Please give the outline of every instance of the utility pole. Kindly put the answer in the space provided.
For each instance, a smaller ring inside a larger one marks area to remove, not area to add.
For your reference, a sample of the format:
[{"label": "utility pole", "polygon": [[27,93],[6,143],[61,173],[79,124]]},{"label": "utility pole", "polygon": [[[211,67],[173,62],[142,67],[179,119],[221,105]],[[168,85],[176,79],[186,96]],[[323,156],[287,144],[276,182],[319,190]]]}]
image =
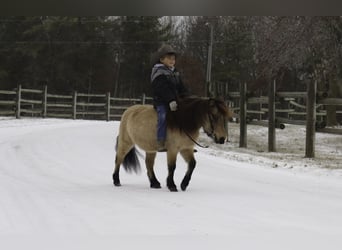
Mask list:
[{"label": "utility pole", "polygon": [[[119,80],[121,64],[121,47],[119,47],[119,51],[117,53],[116,51],[115,57],[115,61],[117,65],[116,70],[115,82],[114,89],[113,97],[118,97],[118,90]],[[121,46],[120,44],[119,46]]]},{"label": "utility pole", "polygon": [[211,77],[212,59],[213,40],[214,38],[213,23],[210,23],[210,40],[208,50],[208,55],[207,60],[208,58],[207,64],[207,68],[206,77],[207,87],[206,92],[207,90],[207,95],[208,97],[211,93],[212,89]]}]

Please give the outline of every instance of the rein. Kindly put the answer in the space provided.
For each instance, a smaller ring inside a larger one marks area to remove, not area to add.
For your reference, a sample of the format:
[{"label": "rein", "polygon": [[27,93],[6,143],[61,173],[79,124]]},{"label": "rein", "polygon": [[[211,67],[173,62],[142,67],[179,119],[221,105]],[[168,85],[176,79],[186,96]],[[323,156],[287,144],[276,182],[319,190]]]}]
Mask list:
[{"label": "rein", "polygon": [[[184,131],[187,136],[188,136],[190,140],[196,144],[198,146],[202,148],[209,148],[209,145],[205,145],[205,146],[200,144],[195,140],[186,132]],[[212,118],[210,114],[208,114],[209,119],[212,132],[211,130],[211,134],[213,133],[214,129]]]},{"label": "rein", "polygon": [[193,139],[188,133],[184,131],[184,133],[188,136],[190,140],[196,144],[198,146],[202,148],[209,148],[209,146],[207,145],[204,146],[200,144],[197,142],[195,142],[197,141]]},{"label": "rein", "polygon": [[[177,128],[184,132],[184,133],[193,143],[202,148],[209,148],[209,145],[203,145],[196,141],[187,131],[191,131],[194,129],[190,126],[188,126],[185,124],[191,124],[192,120],[188,118],[192,116],[187,116],[183,113],[187,113],[188,109],[196,109],[197,112],[200,108],[200,114],[202,118],[199,118],[198,121],[196,120],[197,123],[202,120],[202,122],[205,115],[207,116],[206,118],[209,124],[205,124],[204,128],[203,126],[204,131],[208,136],[213,138],[216,143],[215,134],[215,123],[216,121],[214,115],[210,113],[210,108],[207,112],[203,112],[207,108],[203,105],[208,105],[204,99],[194,99],[194,101],[191,100],[193,99],[189,99],[189,103],[185,102],[185,106],[187,109],[184,108],[182,113],[180,113],[181,115],[174,117],[171,119],[172,123],[171,128]],[[201,126],[201,128],[204,124],[198,124],[194,126]],[[214,102],[211,106],[215,105],[218,106],[218,104]],[[180,119],[183,122],[179,122]],[[184,122],[185,125],[183,125]],[[211,130],[209,131],[206,130]]]}]

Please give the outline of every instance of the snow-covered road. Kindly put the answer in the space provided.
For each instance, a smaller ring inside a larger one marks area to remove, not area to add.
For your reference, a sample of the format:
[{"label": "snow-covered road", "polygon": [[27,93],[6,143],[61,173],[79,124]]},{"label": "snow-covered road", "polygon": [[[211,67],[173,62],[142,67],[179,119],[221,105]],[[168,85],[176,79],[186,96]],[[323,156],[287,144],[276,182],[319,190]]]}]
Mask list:
[{"label": "snow-covered road", "polygon": [[[131,175],[121,171],[122,188],[113,187],[111,177],[115,155],[114,146],[119,123],[115,122],[62,120],[58,119],[1,119],[0,126],[0,239],[6,247],[1,249],[19,249],[23,245],[28,249],[80,249],[116,249],[120,241],[121,249],[169,249],[173,248],[212,249],[340,249],[342,242],[342,177],[334,175],[321,176],[289,169],[264,167],[249,163],[239,162],[213,155],[212,150],[200,149],[196,155],[197,166],[187,192],[170,193],[164,185],[167,173],[165,153],[159,154],[156,160],[156,174],[164,187],[158,191],[150,189],[145,169],[141,175]],[[184,161],[179,157],[175,178],[176,184],[180,183],[186,169]],[[51,244],[49,237],[61,239]],[[43,246],[44,239],[49,242],[49,247]],[[69,238],[73,243],[66,243]],[[214,150],[220,150],[217,145]]]}]

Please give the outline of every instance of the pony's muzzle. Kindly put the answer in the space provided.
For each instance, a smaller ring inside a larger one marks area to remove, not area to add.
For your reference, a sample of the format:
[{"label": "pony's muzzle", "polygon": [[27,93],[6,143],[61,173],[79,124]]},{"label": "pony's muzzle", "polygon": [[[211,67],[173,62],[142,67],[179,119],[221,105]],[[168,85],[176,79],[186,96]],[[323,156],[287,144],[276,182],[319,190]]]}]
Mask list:
[{"label": "pony's muzzle", "polygon": [[224,144],[226,140],[226,138],[224,137],[216,138],[215,136],[215,142],[218,144]]}]

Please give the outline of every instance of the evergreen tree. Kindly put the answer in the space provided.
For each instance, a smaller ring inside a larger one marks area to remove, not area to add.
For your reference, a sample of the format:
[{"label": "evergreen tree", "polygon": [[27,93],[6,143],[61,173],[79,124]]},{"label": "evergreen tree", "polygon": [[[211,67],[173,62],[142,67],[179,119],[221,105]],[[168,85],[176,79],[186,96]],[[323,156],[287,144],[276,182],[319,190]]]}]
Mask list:
[{"label": "evergreen tree", "polygon": [[28,17],[26,18],[14,17],[1,20],[1,28],[0,32],[1,46],[0,53],[1,57],[0,62],[0,84],[7,83],[7,87],[14,87],[19,83],[25,86],[36,88],[46,84],[53,90],[61,92],[69,92],[74,89],[81,91],[111,91],[114,84],[114,75],[113,70],[115,62],[114,52],[115,48],[113,44],[117,24],[106,17]]},{"label": "evergreen tree", "polygon": [[254,80],[255,65],[254,56],[254,48],[253,33],[249,23],[248,17],[224,17],[219,19],[219,22],[216,28],[215,44],[214,49],[213,76],[215,82],[229,83],[231,89],[238,89],[238,84],[243,81],[249,81]]},{"label": "evergreen tree", "polygon": [[32,74],[30,74],[31,60],[35,54],[32,50],[31,52],[29,44],[25,37],[25,32],[32,26],[40,22],[39,17],[2,17],[0,20],[0,86],[3,88],[15,88],[19,84],[32,81]]},{"label": "evergreen tree", "polygon": [[126,17],[121,17],[121,35],[120,58],[121,62],[118,95],[121,96],[138,96],[144,93],[151,94],[150,81],[150,75],[152,66],[150,61],[152,53],[156,51],[161,44],[162,41],[166,41],[170,39],[170,27],[162,25],[159,17],[128,16]]}]

